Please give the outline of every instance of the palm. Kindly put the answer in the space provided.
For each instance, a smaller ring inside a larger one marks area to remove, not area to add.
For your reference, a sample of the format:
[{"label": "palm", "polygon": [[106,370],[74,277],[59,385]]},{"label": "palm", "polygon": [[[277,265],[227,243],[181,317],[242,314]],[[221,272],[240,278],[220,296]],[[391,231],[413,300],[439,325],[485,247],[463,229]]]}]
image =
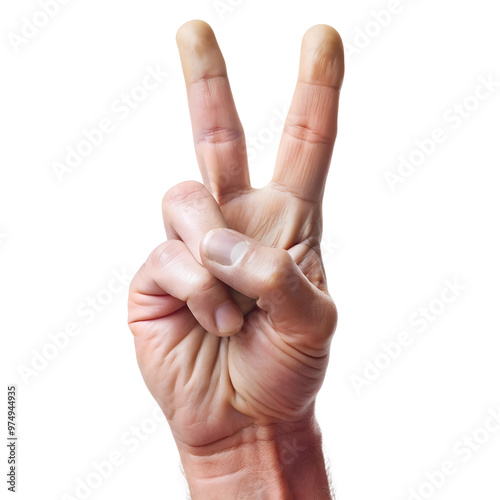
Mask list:
[{"label": "palm", "polygon": [[[180,302],[168,294],[141,294],[139,290],[131,290],[130,301],[131,316],[147,318],[131,322],[139,364],[146,383],[167,416],[175,438],[192,446],[205,445],[234,434],[244,427],[282,421],[298,421],[310,411],[323,379],[327,364],[329,339],[335,322],[335,309],[332,301],[315,313],[333,319],[325,323],[324,332],[304,332],[296,336],[281,324],[278,329],[267,312],[250,299],[232,290],[234,300],[245,315],[243,327],[234,336],[221,338],[205,330],[185,304],[178,304],[175,319],[168,314],[172,301]],[[343,63],[342,52],[334,64],[324,67],[320,76],[315,73],[316,64],[325,56],[318,50],[313,55],[318,61],[301,62],[301,74],[285,128],[273,180],[266,188],[255,190],[250,187],[242,132],[228,84],[223,60],[211,31],[201,23],[193,41],[178,40],[186,81],[198,159],[205,184],[217,201],[227,226],[268,246],[287,250],[310,283],[326,294],[326,286],[319,248],[321,233],[321,199],[336,132],[336,116]],[[330,28],[321,33],[322,50],[338,51],[339,36]],[[168,238],[183,239],[165,221]],[[235,173],[223,166],[235,164],[243,167]],[[198,247],[194,245],[190,249],[194,256]]]},{"label": "palm", "polygon": [[[290,193],[281,191],[270,185],[263,189],[255,190],[232,199],[221,206],[222,211],[230,227],[261,241],[266,245],[284,248],[288,248],[303,241],[313,239],[316,244],[320,237],[319,231],[321,214],[317,204],[297,199]],[[293,220],[293,226],[289,222]]]},{"label": "palm", "polygon": [[[326,369],[327,355],[314,358],[284,343],[280,335],[269,320],[267,313],[256,306],[246,316],[242,332],[227,338],[217,337],[204,330],[185,307],[185,314],[193,318],[186,330],[173,330],[168,317],[161,317],[133,325],[139,362],[147,385],[164,410],[176,437],[193,446],[215,441],[254,422],[267,423],[281,419],[292,420],[305,409],[320,386]],[[319,213],[316,205],[294,199],[290,195],[269,187],[234,198],[221,208],[230,227],[270,245],[288,249],[307,241],[298,264],[318,287],[324,288],[323,274],[317,247],[312,243],[318,240],[317,228]],[[302,213],[302,220],[298,220],[294,231],[288,226],[286,216],[291,209]],[[157,349],[166,335],[171,341],[161,349]]]}]

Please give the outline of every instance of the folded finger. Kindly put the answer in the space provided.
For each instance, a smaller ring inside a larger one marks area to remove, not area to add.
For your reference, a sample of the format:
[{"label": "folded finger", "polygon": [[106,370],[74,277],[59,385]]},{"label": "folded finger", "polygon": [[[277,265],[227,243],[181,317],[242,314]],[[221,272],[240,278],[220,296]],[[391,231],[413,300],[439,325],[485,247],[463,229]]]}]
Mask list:
[{"label": "folded finger", "polygon": [[[162,244],[154,250],[134,279],[131,288],[131,293],[136,297],[134,302],[142,306],[135,309],[134,317],[128,318],[130,322],[150,320],[164,316],[173,312],[186,305],[196,319],[204,329],[216,335],[225,336],[236,333],[240,330],[243,323],[243,317],[239,309],[231,298],[228,288],[216,278],[204,267],[198,263],[189,250],[181,241],[173,240]],[[166,301],[164,295],[168,295]]]},{"label": "folded finger", "polygon": [[216,229],[206,235],[202,243],[202,255],[204,264],[212,274],[231,287],[243,294],[257,300],[257,306],[267,312],[276,329],[291,343],[312,354],[324,353],[336,324],[336,310],[331,298],[312,284],[299,268],[288,251],[266,246],[236,231],[224,229]]},{"label": "folded finger", "polygon": [[201,264],[201,259],[199,249],[200,243],[204,235],[212,229],[229,227],[216,200],[203,184],[195,181],[186,181],[175,186],[166,193],[163,199],[163,216],[167,237],[182,240],[197,261]]}]

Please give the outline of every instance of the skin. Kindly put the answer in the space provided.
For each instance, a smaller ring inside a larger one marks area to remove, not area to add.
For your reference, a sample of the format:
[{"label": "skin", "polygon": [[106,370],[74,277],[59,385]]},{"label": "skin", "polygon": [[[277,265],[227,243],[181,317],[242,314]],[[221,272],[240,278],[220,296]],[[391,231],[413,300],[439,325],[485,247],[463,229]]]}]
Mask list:
[{"label": "skin", "polygon": [[[234,105],[223,58],[211,28],[203,21],[192,21],[179,28],[177,39],[186,85],[195,146],[203,183],[189,181],[171,188],[162,200],[167,241],[153,251],[132,281],[129,299],[129,325],[134,335],[138,362],[145,382],[165,414],[177,444],[193,498],[331,498],[321,450],[321,436],[314,417],[314,402],[326,372],[330,343],[337,321],[336,307],[328,293],[320,250],[321,228],[321,203],[336,134],[339,96],[344,70],[343,46],[339,34],[330,26],[318,25],[308,30],[303,38],[298,81],[284,129],[272,181],[262,190],[250,186],[244,133]],[[229,261],[234,243],[239,243],[232,255],[237,261]],[[267,480],[262,480],[262,471],[267,471]],[[292,441],[297,451],[289,452]]]}]

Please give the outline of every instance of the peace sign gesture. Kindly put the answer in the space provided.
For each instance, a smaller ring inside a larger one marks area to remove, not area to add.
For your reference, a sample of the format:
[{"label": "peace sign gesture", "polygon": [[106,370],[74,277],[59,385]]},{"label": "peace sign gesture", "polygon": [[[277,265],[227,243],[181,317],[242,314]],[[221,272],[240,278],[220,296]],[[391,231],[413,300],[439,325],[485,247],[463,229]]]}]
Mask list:
[{"label": "peace sign gesture", "polygon": [[193,498],[331,498],[322,462],[319,433],[314,418],[314,402],[327,368],[329,346],[336,322],[336,308],[327,291],[320,250],[322,198],[336,134],[339,97],[344,68],[342,41],[335,29],[321,24],[308,30],[303,39],[297,85],[286,122],[271,183],[259,190],[250,186],[244,134],[231,93],[224,60],[211,28],[205,22],[191,21],[180,28],[177,38],[185,78],[196,152],[204,184],[190,181],[171,188],[164,197],[163,210],[167,241],[154,250],[131,282],[129,302],[129,325],[134,334],[138,360],[145,382],[165,413],[180,452]]}]

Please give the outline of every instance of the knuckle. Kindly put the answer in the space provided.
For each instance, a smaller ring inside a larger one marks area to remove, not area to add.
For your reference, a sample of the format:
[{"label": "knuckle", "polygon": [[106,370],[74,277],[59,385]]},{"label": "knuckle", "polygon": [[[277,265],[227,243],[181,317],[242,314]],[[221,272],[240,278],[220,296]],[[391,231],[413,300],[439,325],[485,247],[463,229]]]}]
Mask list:
[{"label": "knuckle", "polygon": [[327,345],[334,333],[336,328],[338,315],[335,304],[331,297],[320,291],[309,303],[307,308],[309,321],[309,326],[314,335],[310,336],[308,340],[311,347],[321,350]]},{"label": "knuckle", "polygon": [[164,211],[169,212],[170,208],[184,205],[185,204],[191,204],[196,203],[208,197],[209,193],[204,185],[196,181],[185,181],[173,187],[167,191],[163,198],[162,205]]},{"label": "knuckle", "polygon": [[274,291],[283,289],[294,274],[294,268],[295,264],[290,254],[285,250],[279,250],[274,252],[273,258],[269,262],[269,267],[263,279],[262,286],[263,291],[268,294]]},{"label": "knuckle", "polygon": [[156,271],[161,271],[166,269],[171,266],[173,262],[180,254],[182,250],[183,243],[177,240],[171,240],[163,243],[156,248],[149,256],[148,261],[152,268]]},{"label": "knuckle", "polygon": [[334,141],[333,137],[321,133],[320,131],[313,128],[301,117],[294,117],[293,115],[289,115],[284,127],[284,132],[293,138],[301,142],[312,144],[317,144],[332,145]]},{"label": "knuckle", "polygon": [[220,284],[219,280],[207,271],[200,275],[197,285],[197,290],[199,294],[204,294],[211,293],[219,288]]},{"label": "knuckle", "polygon": [[329,337],[334,334],[337,325],[338,319],[338,314],[336,306],[333,300],[329,296],[327,301],[323,308],[320,318],[321,318],[321,331],[325,337]]},{"label": "knuckle", "polygon": [[211,128],[206,128],[201,131],[197,138],[197,143],[206,143],[216,145],[239,140],[243,136],[243,132],[240,130],[235,128],[219,127],[213,127]]},{"label": "knuckle", "polygon": [[200,273],[197,282],[188,300],[189,307],[203,308],[207,308],[216,301],[220,300],[223,294],[220,281],[208,272],[208,271]]}]

